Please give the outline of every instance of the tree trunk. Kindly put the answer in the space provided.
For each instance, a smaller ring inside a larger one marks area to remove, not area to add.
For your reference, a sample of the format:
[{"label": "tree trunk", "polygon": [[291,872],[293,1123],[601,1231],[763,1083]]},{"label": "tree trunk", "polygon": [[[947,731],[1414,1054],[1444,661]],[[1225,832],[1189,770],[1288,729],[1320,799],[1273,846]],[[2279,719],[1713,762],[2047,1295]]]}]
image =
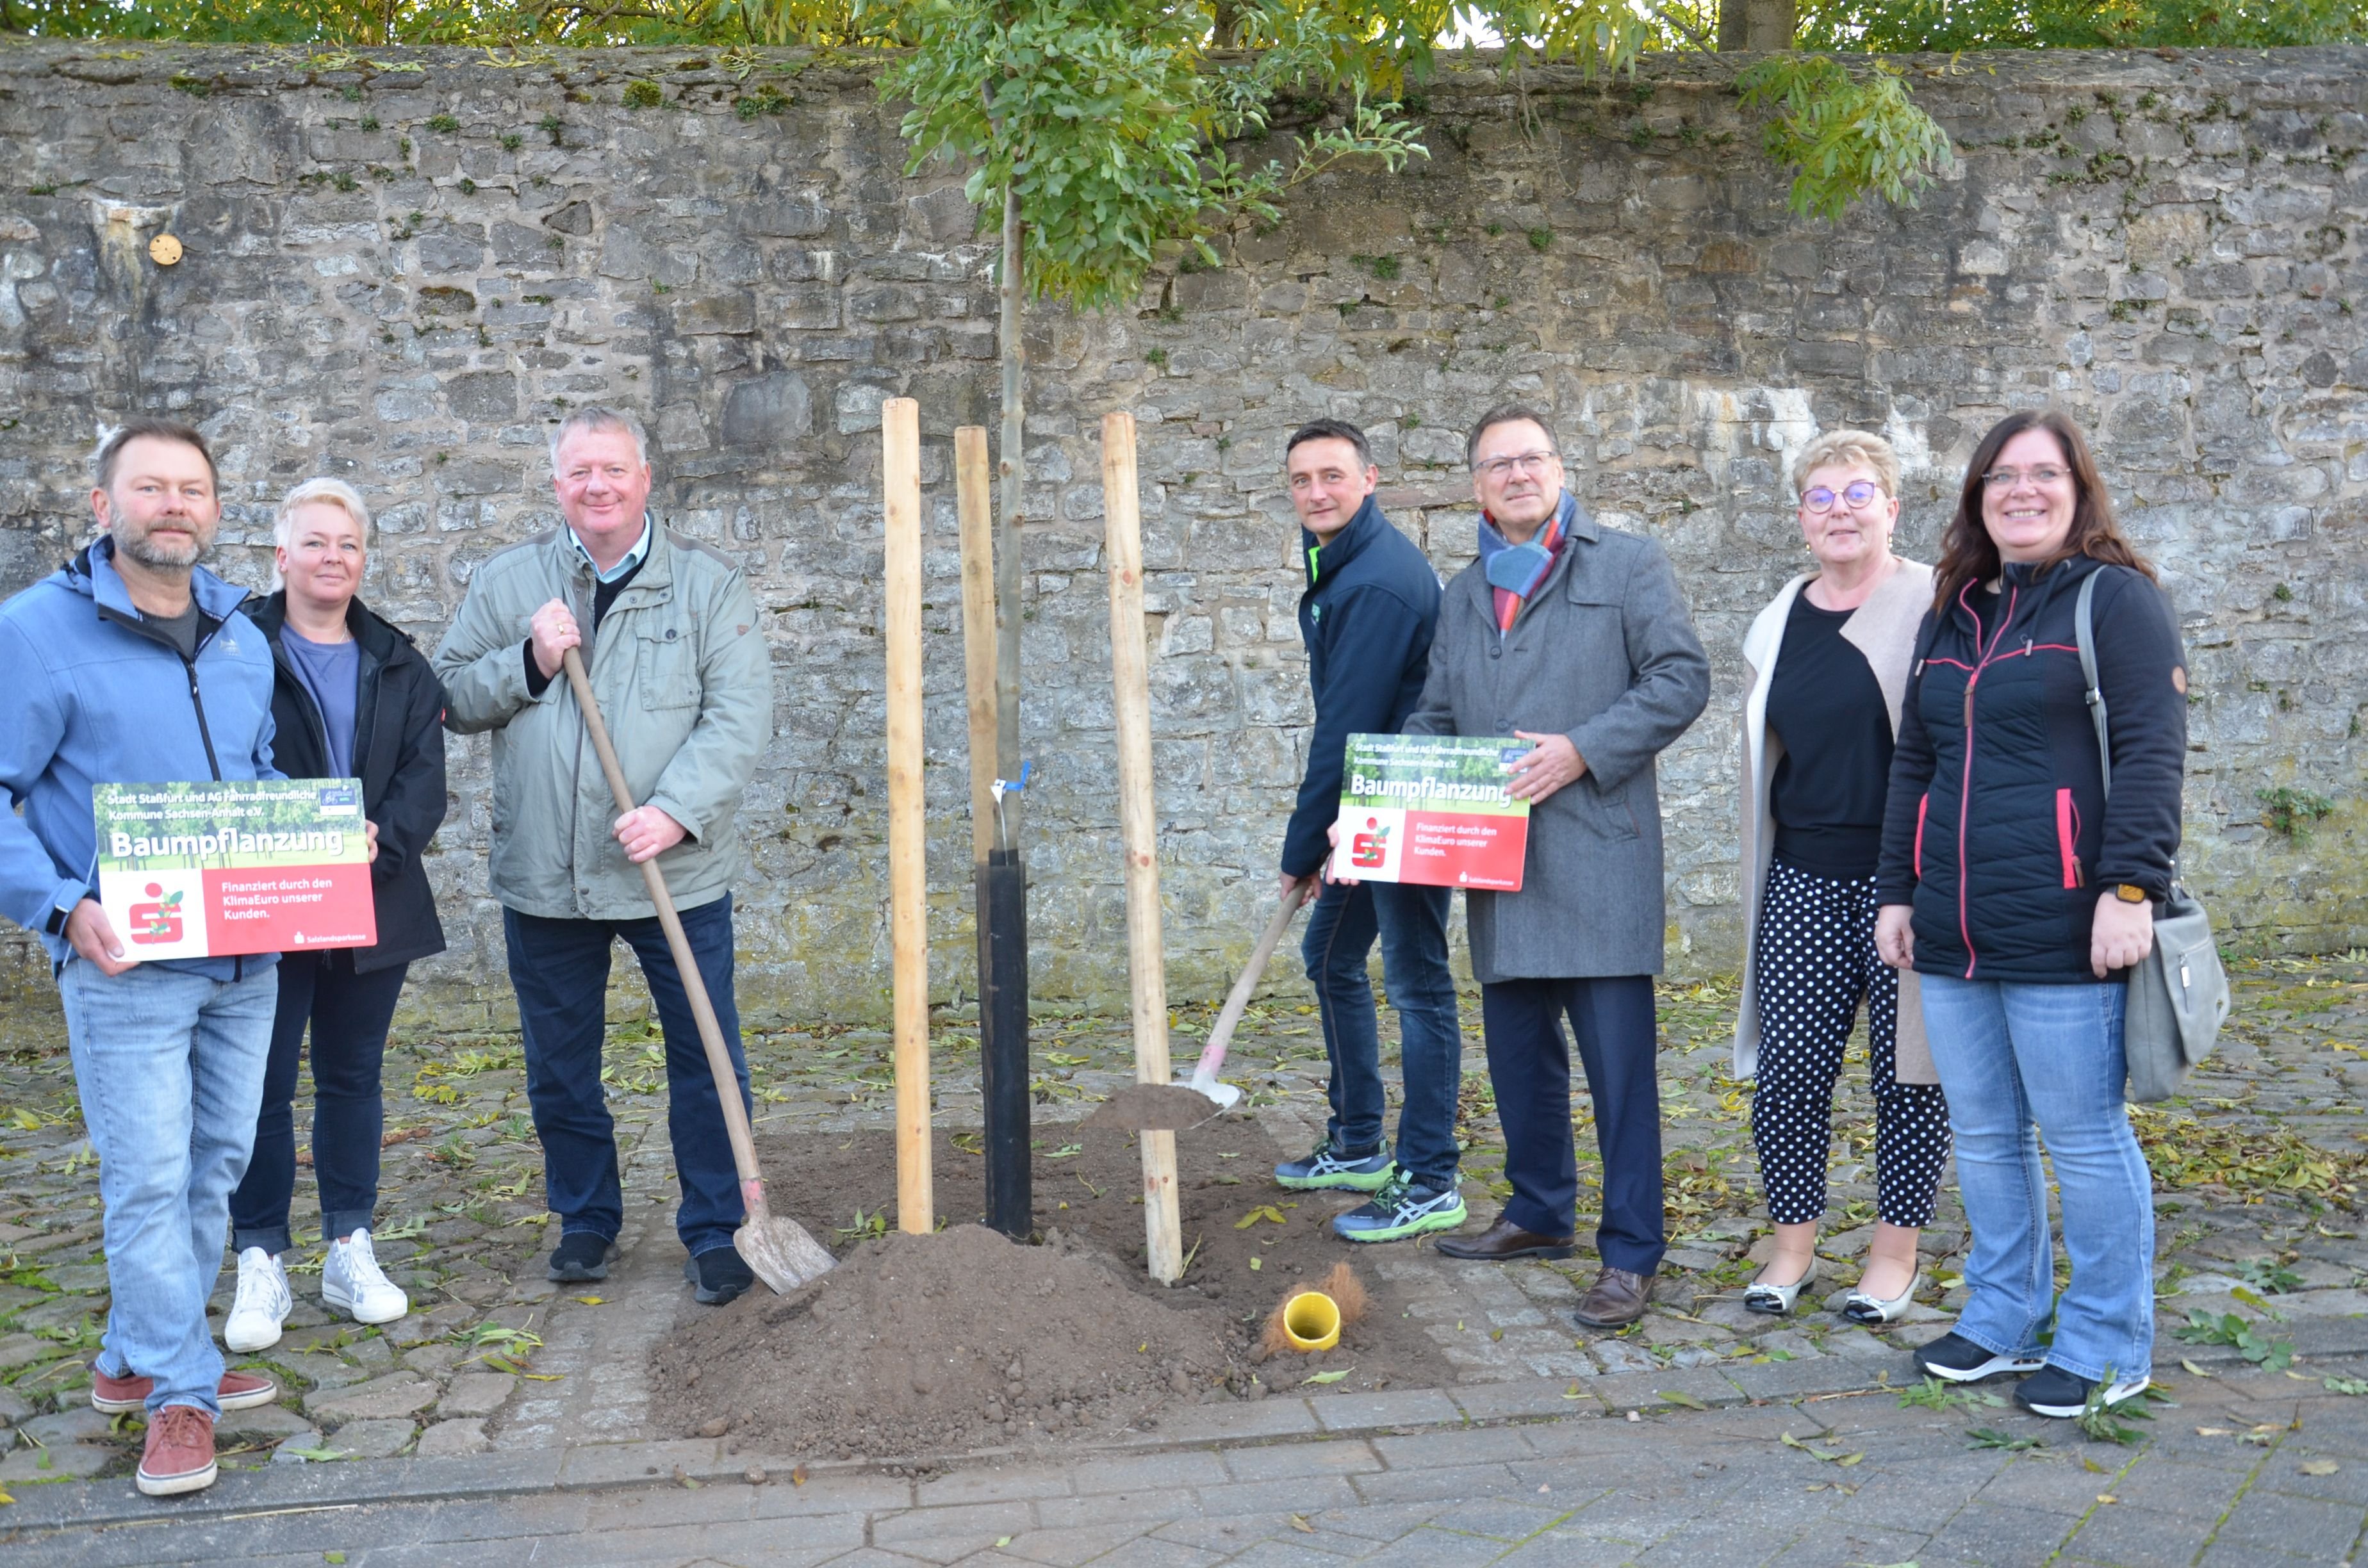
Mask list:
[{"label": "tree trunk", "polygon": [[[1021,608],[1020,518],[1024,468],[1023,228],[1016,188],[1007,188],[1003,216],[999,307],[1002,414],[994,575],[997,615],[996,703],[997,707],[996,767],[999,778],[1018,782],[1020,773],[1019,690]],[[1007,794],[1001,816],[1008,828],[1003,848],[1015,856],[1019,852],[1024,795]]]},{"label": "tree trunk", "polygon": [[1791,49],[1796,26],[1794,0],[1720,0],[1717,43],[1721,51],[1763,51]]}]

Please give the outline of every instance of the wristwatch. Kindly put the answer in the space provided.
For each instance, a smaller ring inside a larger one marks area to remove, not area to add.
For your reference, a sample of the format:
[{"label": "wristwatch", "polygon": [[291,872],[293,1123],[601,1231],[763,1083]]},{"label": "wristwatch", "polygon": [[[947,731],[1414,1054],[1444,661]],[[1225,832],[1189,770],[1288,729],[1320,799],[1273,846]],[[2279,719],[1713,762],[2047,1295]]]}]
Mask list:
[{"label": "wristwatch", "polygon": [[2143,888],[2131,884],[2123,883],[2115,886],[2112,890],[2115,896],[2123,903],[2136,904],[2148,902],[2150,895]]}]

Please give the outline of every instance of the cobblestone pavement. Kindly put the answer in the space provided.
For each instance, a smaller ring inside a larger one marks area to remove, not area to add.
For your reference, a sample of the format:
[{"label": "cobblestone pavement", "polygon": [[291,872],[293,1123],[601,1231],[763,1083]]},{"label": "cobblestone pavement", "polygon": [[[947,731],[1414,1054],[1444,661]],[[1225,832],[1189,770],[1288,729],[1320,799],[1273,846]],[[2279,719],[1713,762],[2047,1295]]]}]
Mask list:
[{"label": "cobblestone pavement", "polygon": [[[316,1473],[326,1495],[386,1455],[499,1467],[577,1446],[649,1440],[642,1358],[682,1301],[656,1043],[645,1024],[616,1030],[606,1066],[624,1144],[629,1211],[620,1265],[602,1285],[558,1295],[541,1277],[544,1215],[515,1037],[405,1037],[392,1050],[381,1256],[415,1298],[412,1316],[380,1332],[328,1320],[308,1294],[321,1257],[317,1236],[301,1250],[298,1308],[282,1345],[261,1358],[288,1385],[282,1403],[225,1419],[225,1464]],[[2238,1010],[2221,1051],[2181,1100],[2135,1113],[2156,1170],[2163,1321],[2157,1371],[2270,1363],[2272,1390],[2348,1409],[2323,1383],[2328,1358],[2368,1350],[2368,1248],[2360,1238],[2362,1051],[2368,1051],[2368,953],[2331,960],[2262,960],[2241,969]],[[1929,1235],[1926,1283],[1912,1320],[1879,1336],[1817,1312],[1782,1321],[1747,1316],[1739,1301],[1760,1233],[1745,1087],[1726,1078],[1729,992],[1672,986],[1662,994],[1672,1248],[1653,1313],[1624,1335],[1584,1337],[1565,1316],[1591,1265],[1456,1266],[1421,1246],[1360,1255],[1391,1276],[1456,1370],[1456,1397],[1547,1386],[1557,1402],[1668,1392],[1707,1403],[1834,1396],[1907,1379],[1900,1349],[1934,1335],[1955,1302],[1963,1223],[1950,1199]],[[0,1060],[0,1488],[19,1499],[0,1526],[54,1506],[44,1486],[123,1473],[138,1431],[89,1413],[83,1392],[107,1295],[94,1173],[59,1035],[17,1013]],[[752,1067],[768,1129],[829,1131],[886,1124],[891,1096],[885,1031],[820,1029],[751,1037]],[[1234,1059],[1261,1121],[1287,1145],[1321,1127],[1323,1060],[1312,1017],[1288,1001],[1261,1006],[1245,1027]],[[1040,1119],[1073,1118],[1131,1072],[1121,1022],[1043,1018],[1035,1031]],[[1838,1109],[1829,1278],[1847,1286],[1872,1221],[1871,1123],[1862,1081],[1850,1084]],[[1501,1156],[1475,1038],[1466,1062],[1467,1190],[1478,1219],[1491,1212]],[[937,1031],[939,1121],[975,1124],[974,1043],[953,1020]],[[114,1479],[62,1492],[130,1495]],[[1305,1205],[1291,1222],[1323,1223],[1325,1206]],[[1184,1014],[1179,1035],[1206,1028],[1206,1014]],[[1582,1175],[1593,1169],[1582,1105]],[[1981,1460],[2003,1476],[2011,1452]],[[312,1197],[298,1194],[299,1237]]]},{"label": "cobblestone pavement", "polygon": [[2305,1380],[2250,1370],[2181,1375],[2137,1444],[2126,1448],[1964,1400],[1936,1409],[1890,1392],[1750,1403],[1730,1388],[1724,1407],[1691,1411],[1634,1373],[1600,1379],[1577,1415],[1554,1382],[1502,1383],[1457,1397],[1423,1390],[1353,1401],[1279,1399],[1210,1411],[1199,1429],[1033,1463],[970,1462],[916,1479],[771,1456],[721,1456],[714,1442],[627,1443],[508,1456],[265,1468],[180,1503],[152,1504],[121,1488],[60,1489],[27,1501],[0,1543],[12,1562],[58,1568],[236,1561],[260,1568],[344,1562],[357,1568],[506,1568],[523,1563],[1015,1568],[1019,1565],[1402,1564],[1648,1564],[1684,1568],[2024,1568],[2044,1562],[2137,1568],[2189,1563],[2271,1568],[2352,1562],[2368,1523],[2368,1401],[2330,1391],[2368,1361],[2329,1361]]}]

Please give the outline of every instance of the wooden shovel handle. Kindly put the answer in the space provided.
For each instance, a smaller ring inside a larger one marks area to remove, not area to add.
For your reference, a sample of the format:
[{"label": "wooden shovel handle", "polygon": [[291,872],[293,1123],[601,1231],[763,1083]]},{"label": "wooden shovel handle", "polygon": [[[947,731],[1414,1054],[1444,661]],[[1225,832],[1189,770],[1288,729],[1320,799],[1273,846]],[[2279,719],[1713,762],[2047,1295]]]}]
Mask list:
[{"label": "wooden shovel handle", "polygon": [[1191,1085],[1204,1093],[1215,1081],[1235,1028],[1281,939],[1299,908],[1307,901],[1315,883],[1312,878],[1304,881],[1281,900],[1224,1003],[1192,1076]]},{"label": "wooden shovel handle", "polygon": [[[745,1103],[719,1021],[656,859],[655,856],[639,865],[686,992],[714,1079],[743,1194],[752,1218],[763,1208],[762,1189]],[[576,647],[563,652],[564,667],[605,775],[621,814],[637,809]]]}]

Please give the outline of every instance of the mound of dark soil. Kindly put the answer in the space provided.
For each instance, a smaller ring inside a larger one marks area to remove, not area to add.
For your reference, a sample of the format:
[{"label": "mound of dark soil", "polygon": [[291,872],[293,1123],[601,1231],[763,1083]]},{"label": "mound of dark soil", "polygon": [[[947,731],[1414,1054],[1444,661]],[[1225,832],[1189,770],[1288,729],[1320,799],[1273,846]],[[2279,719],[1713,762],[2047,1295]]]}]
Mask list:
[{"label": "mound of dark soil", "polygon": [[[1040,1123],[1032,1207],[1046,1244],[1021,1247],[973,1224],[984,1211],[984,1164],[975,1132],[939,1131],[933,1156],[936,1213],[952,1227],[935,1235],[850,1243],[860,1216],[894,1224],[894,1138],[885,1131],[759,1139],[771,1202],[846,1257],[839,1267],[793,1298],[756,1290],[721,1310],[690,1306],[653,1354],[654,1425],[676,1436],[730,1430],[746,1444],[776,1452],[894,1458],[1007,1443],[1056,1441],[1156,1417],[1159,1407],[1290,1391],[1335,1393],[1452,1383],[1452,1369],[1375,1264],[1406,1246],[1355,1248],[1331,1235],[1327,1221],[1362,1195],[1281,1192],[1270,1179],[1280,1151],[1253,1120],[1231,1116],[1178,1138],[1179,1212],[1190,1267],[1173,1289],[1151,1282],[1144,1267],[1140,1148],[1131,1134]],[[1370,1308],[1331,1353],[1255,1359],[1265,1317],[1289,1289],[1313,1285],[1344,1257],[1358,1268]],[[1329,1384],[1307,1385],[1317,1372],[1341,1375]]]},{"label": "mound of dark soil", "polygon": [[1071,1243],[1028,1247],[973,1223],[923,1236],[895,1234],[859,1244],[832,1274],[789,1299],[750,1295],[677,1331],[655,1352],[652,1371],[662,1419],[689,1430],[723,1419],[730,1430],[774,1448],[836,1455],[905,1456],[975,1448],[1028,1436],[1128,1426],[1162,1403],[1222,1384],[1235,1369],[1223,1316],[1212,1308],[1166,1306],[1133,1290],[1108,1264]]}]

